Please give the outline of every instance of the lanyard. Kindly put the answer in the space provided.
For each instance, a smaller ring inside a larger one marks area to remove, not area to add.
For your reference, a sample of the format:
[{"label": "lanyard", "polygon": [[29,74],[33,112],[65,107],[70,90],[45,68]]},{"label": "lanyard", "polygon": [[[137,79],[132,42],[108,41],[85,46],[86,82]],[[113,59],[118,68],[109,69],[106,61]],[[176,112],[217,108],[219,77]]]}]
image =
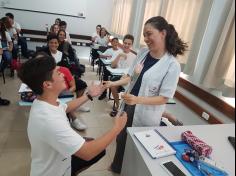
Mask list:
[{"label": "lanyard", "polygon": [[[144,66],[144,62],[145,62],[147,58],[147,54],[141,61],[140,63],[136,65],[132,75],[131,77],[131,81],[129,86],[126,92],[124,93],[126,94],[130,93],[133,89],[135,85],[141,74],[142,70]],[[119,113],[122,113],[124,110],[125,106],[125,102],[123,99],[122,101],[119,108]],[[138,69],[140,69],[138,74],[136,71],[137,66],[138,67],[143,67]]]}]

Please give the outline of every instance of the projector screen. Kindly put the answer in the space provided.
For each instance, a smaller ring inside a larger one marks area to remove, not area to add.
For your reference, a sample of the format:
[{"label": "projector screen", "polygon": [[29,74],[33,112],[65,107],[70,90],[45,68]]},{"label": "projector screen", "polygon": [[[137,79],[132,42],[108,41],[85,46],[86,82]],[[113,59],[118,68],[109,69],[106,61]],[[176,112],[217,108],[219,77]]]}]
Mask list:
[{"label": "projector screen", "polygon": [[5,0],[4,3],[4,7],[6,8],[10,8],[20,10],[25,10],[35,12],[43,12],[53,14],[59,14],[68,16],[81,17],[85,17],[86,15],[86,0]]}]

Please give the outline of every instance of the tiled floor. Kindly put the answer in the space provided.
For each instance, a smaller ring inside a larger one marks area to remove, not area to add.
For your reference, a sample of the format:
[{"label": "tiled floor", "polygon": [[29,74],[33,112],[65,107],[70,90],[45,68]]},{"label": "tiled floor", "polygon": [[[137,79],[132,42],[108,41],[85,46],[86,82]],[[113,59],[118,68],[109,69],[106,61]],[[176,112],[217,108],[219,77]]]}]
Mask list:
[{"label": "tiled floor", "polygon": [[[0,88],[1,96],[10,100],[11,100],[11,105],[8,107],[0,107],[0,176],[28,176],[30,169],[30,146],[29,142],[27,138],[27,123],[28,119],[29,107],[19,107],[17,103],[19,99],[19,95],[17,93],[18,87],[19,89],[20,81],[16,77],[13,79],[6,75],[7,78],[5,86],[4,84],[3,86],[2,77],[0,77]],[[83,136],[92,137],[99,137],[111,128],[113,124],[113,120],[108,114],[112,106],[112,102],[103,101],[99,102],[97,100],[87,104],[91,109],[91,113],[77,113],[77,116],[81,118],[89,127],[85,132],[79,134]],[[83,176],[113,176],[117,175],[110,172],[108,170],[114,155],[115,147],[115,143],[114,143],[107,148],[107,154],[101,161],[84,172],[79,175]],[[92,72],[92,68],[87,68],[88,72],[84,78],[89,84],[92,80],[97,80],[96,73]]]}]

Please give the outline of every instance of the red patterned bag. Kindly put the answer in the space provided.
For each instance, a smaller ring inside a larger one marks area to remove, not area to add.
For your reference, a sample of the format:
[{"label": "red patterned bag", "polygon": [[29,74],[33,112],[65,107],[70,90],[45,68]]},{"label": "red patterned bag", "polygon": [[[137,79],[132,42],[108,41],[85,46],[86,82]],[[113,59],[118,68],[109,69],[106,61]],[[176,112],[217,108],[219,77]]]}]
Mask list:
[{"label": "red patterned bag", "polygon": [[212,147],[208,145],[197,137],[190,131],[185,131],[187,132],[182,133],[182,139],[188,143],[192,148],[198,152],[200,156],[202,156],[209,157],[211,154],[213,150],[213,148]]}]

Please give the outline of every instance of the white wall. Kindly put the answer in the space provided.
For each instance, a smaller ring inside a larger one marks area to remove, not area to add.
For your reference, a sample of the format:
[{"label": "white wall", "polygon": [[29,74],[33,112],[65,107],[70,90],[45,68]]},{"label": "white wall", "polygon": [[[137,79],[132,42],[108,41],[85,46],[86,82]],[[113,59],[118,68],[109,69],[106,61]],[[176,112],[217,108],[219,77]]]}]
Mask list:
[{"label": "white wall", "polygon": [[[36,30],[40,30],[45,31],[45,24],[49,24],[50,25],[54,23],[55,19],[59,17],[60,18],[68,23],[68,29],[71,34],[86,35],[91,35],[94,31],[95,33],[95,28],[97,24],[100,24],[105,27],[109,30],[111,25],[112,15],[112,8],[113,0],[88,0],[86,6],[86,19],[69,17],[61,16],[36,13],[11,10],[0,8],[0,17],[4,16],[6,12],[12,12],[15,16],[15,20],[19,22],[21,24],[22,28]],[[21,1],[17,0],[11,0],[11,3],[18,3]],[[57,2],[59,3],[54,5],[56,6],[60,6],[60,2]],[[33,4],[34,2],[35,1],[29,0],[28,1]],[[49,4],[45,4],[45,6],[51,5]],[[75,4],[71,4],[71,6],[77,5]],[[58,13],[62,13],[64,12],[60,12]]]}]

